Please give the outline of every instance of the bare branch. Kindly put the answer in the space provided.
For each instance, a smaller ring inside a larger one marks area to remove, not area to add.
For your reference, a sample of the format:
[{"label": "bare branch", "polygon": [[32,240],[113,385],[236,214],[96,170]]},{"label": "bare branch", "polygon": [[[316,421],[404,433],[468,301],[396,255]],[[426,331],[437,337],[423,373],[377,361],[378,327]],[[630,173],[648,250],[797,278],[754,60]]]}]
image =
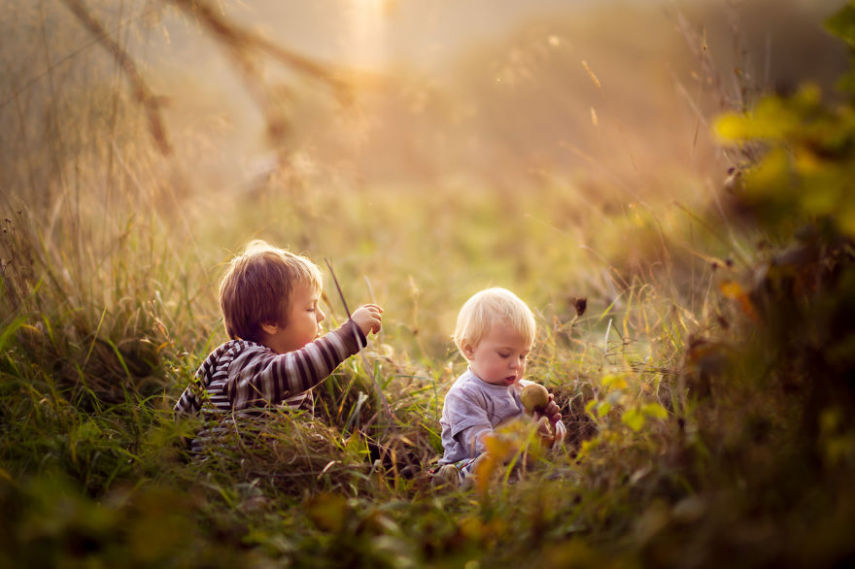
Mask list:
[{"label": "bare branch", "polygon": [[146,83],[135,62],[128,53],[107,31],[99,20],[93,16],[82,0],[61,0],[86,29],[91,33],[93,37],[114,59],[126,76],[131,86],[134,97],[143,107],[146,113],[150,132],[161,153],[165,155],[171,154],[172,149],[161,115],[159,102]]}]

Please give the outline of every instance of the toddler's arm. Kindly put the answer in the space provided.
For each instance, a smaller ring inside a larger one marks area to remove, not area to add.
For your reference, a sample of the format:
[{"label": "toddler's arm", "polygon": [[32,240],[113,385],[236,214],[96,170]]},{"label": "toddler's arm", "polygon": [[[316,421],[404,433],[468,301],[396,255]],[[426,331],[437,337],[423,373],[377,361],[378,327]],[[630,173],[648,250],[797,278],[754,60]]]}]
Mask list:
[{"label": "toddler's arm", "polygon": [[487,435],[493,432],[493,428],[488,425],[477,425],[465,429],[458,434],[457,438],[469,451],[469,456],[476,457],[485,452],[486,448],[484,440]]},{"label": "toddler's arm", "polygon": [[450,389],[445,398],[440,422],[442,426],[442,441],[444,449],[443,461],[452,462],[465,458],[472,458],[484,451],[483,435],[492,430],[490,419],[484,406],[483,398],[479,398],[465,389],[455,385]]}]

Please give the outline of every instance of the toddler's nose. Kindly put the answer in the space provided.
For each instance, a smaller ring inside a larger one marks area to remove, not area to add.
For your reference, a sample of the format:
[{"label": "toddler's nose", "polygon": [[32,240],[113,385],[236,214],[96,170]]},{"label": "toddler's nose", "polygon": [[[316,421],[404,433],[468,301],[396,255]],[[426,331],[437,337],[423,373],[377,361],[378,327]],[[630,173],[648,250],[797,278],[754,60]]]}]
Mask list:
[{"label": "toddler's nose", "polygon": [[319,323],[325,320],[326,316],[324,312],[319,308],[317,310],[317,322]]}]

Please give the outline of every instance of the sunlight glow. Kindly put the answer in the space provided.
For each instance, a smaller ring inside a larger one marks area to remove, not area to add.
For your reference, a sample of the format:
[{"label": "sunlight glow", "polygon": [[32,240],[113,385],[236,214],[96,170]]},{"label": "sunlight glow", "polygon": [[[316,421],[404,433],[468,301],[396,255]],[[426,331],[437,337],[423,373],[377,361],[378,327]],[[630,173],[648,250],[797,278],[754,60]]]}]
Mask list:
[{"label": "sunlight glow", "polygon": [[351,63],[360,66],[381,66],[385,64],[384,33],[384,18],[388,0],[355,0],[350,3],[351,39]]}]

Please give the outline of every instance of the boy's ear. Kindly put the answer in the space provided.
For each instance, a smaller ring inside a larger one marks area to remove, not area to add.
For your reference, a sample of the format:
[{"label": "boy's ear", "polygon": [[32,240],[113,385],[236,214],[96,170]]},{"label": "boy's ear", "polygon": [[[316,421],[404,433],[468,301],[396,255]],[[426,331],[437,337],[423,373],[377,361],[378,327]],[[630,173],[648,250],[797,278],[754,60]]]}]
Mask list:
[{"label": "boy's ear", "polygon": [[280,328],[277,324],[273,323],[261,323],[261,327],[265,334],[269,335],[273,335],[277,333]]}]

